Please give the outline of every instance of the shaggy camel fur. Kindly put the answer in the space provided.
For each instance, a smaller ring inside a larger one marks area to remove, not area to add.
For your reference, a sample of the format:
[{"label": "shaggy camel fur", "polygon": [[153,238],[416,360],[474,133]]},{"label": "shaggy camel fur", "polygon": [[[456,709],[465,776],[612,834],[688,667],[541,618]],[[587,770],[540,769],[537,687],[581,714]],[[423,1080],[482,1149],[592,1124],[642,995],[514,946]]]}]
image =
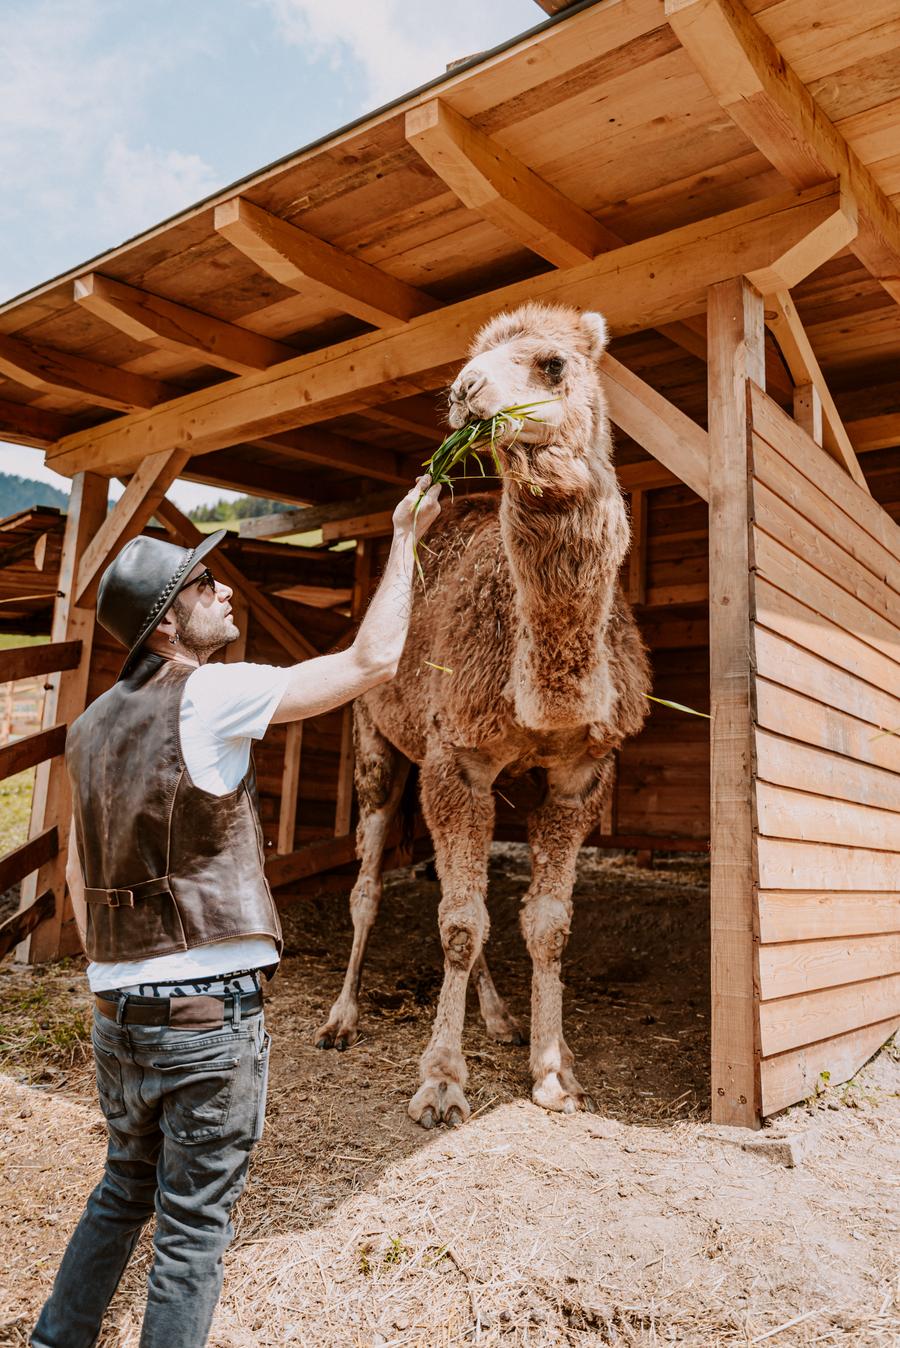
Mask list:
[{"label": "shaggy camel fur", "polygon": [[317,1038],[319,1046],[344,1048],[357,1037],[359,983],[366,942],[379,907],[384,842],[399,805],[411,762],[420,765],[422,803],[443,891],[438,916],[446,967],[433,1032],[420,1064],[421,1086],[408,1106],[411,1117],[424,1126],[461,1123],[471,1112],[464,1093],[467,1073],[461,1046],[467,985],[473,973],[488,1031],[507,1042],[521,1036],[496,991],[482,953],[489,927],[486,899],[488,858],[494,823],[493,785],[499,774],[544,769],[547,792],[528,820],[533,876],[522,906],[521,927],[532,959],[531,1058],[534,1102],[558,1111],[592,1108],[573,1071],[573,1056],[563,1036],[561,960],[569,933],[577,852],[598,819],[612,778],[612,750],[643,726],[650,684],[646,653],[617,578],[631,538],[627,514],[611,460],[611,436],[597,363],[608,340],[601,315],[531,304],[496,317],[476,336],[470,358],[451,387],[449,422],[455,428],[509,406],[545,400],[539,426],[530,424],[498,446],[504,474],[500,502],[485,494],[448,505],[422,548],[427,590],[415,600],[409,636],[397,677],[357,700],[354,714],[361,870],[350,898],[355,940],[344,986]]}]

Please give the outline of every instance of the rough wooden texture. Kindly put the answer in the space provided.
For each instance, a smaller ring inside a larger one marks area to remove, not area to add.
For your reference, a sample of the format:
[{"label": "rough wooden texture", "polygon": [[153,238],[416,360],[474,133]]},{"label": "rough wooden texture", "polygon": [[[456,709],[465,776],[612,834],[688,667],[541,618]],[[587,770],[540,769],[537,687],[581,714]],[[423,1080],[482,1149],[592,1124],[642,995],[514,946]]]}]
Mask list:
[{"label": "rough wooden texture", "polygon": [[900,298],[900,216],[878,184],[771,40],[739,0],[666,0],[666,13],[670,23],[721,105],[787,180],[801,187],[838,174],[851,183],[859,201],[860,229],[850,247],[894,299]]},{"label": "rough wooden texture", "polygon": [[710,664],[711,746],[712,1109],[714,1122],[754,1126],[759,1118],[753,927],[755,868],[752,822],[753,762],[750,647],[751,613],[751,536],[749,514],[750,431],[748,380],[764,380],[764,332],[762,299],[745,280],[733,280],[712,288],[709,297]]},{"label": "rough wooden texture", "polygon": [[33,766],[64,752],[66,733],[66,726],[57,726],[24,736],[10,743],[0,746],[0,780]]},{"label": "rough wooden texture", "polygon": [[[0,894],[15,884],[33,875],[37,868],[52,862],[58,854],[59,836],[56,826],[52,826],[29,838],[24,844],[0,857]],[[20,906],[20,911],[28,908],[34,900],[30,900]]]},{"label": "rough wooden texture", "polygon": [[753,445],[752,499],[756,605],[753,652],[756,667],[755,790],[759,884],[758,912],[761,1073],[763,1110],[779,1109],[810,1092],[819,1073],[828,1072],[833,1083],[853,1074],[900,1021],[900,742],[900,724],[900,529],[868,494],[757,389],[752,389]]},{"label": "rough wooden texture", "polygon": [[76,668],[81,658],[81,648],[78,641],[67,641],[34,646],[8,648],[0,652],[0,683]]}]

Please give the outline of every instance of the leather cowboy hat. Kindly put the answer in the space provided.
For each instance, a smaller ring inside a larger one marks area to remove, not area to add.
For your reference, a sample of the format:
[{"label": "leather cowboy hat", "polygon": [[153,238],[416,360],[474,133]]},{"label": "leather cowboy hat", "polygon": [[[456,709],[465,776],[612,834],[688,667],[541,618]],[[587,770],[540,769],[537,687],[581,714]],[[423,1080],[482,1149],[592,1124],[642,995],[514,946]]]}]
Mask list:
[{"label": "leather cowboy hat", "polygon": [[141,646],[166,614],[188,575],[197,563],[221,543],[228,531],[218,530],[208,536],[194,548],[185,548],[161,539],[139,535],[126,544],[102,575],[98,588],[97,619],[129,652],[118,678],[122,678],[128,673]]}]

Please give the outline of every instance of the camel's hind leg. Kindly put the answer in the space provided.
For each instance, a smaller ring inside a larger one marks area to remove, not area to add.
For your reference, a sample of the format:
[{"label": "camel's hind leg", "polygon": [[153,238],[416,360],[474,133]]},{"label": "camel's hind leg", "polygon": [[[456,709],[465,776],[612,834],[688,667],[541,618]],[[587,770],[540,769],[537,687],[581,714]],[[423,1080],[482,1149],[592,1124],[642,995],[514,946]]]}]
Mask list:
[{"label": "camel's hind leg", "polygon": [[569,769],[548,771],[548,796],[529,819],[529,840],[532,852],[532,880],[522,908],[521,925],[533,965],[531,1043],[532,1099],[546,1108],[570,1113],[580,1109],[594,1110],[593,1102],[584,1092],[573,1071],[574,1057],[563,1036],[561,960],[569,935],[576,861],[579,849],[599,815],[606,794],[612,784],[612,757]]},{"label": "camel's hind leg", "polygon": [[505,1002],[496,989],[483,951],[478,957],[472,967],[471,976],[475,984],[481,1015],[488,1033],[499,1042],[521,1045],[527,1043],[527,1038],[519,1023],[510,1013]]},{"label": "camel's hind leg", "polygon": [[434,845],[442,892],[439,910],[439,927],[445,959],[444,977],[430,1042],[420,1062],[420,1087],[408,1106],[410,1117],[428,1129],[441,1120],[453,1126],[466,1120],[471,1112],[464,1091],[468,1074],[461,1049],[468,979],[487,938],[489,923],[486,905],[487,867],[495,813],[491,786],[497,770],[473,754],[447,752],[426,760],[422,768],[422,804]]},{"label": "camel's hind leg", "polygon": [[358,1038],[358,997],[367,942],[378,913],[382,891],[382,862],[387,835],[396,816],[411,765],[408,759],[392,746],[377,729],[365,701],[359,698],[354,705],[355,778],[359,805],[359,820],[357,828],[357,853],[361,867],[349,899],[354,931],[352,949],[341,993],[332,1007],[327,1021],[316,1032],[316,1046],[325,1049],[334,1047],[342,1051]]}]

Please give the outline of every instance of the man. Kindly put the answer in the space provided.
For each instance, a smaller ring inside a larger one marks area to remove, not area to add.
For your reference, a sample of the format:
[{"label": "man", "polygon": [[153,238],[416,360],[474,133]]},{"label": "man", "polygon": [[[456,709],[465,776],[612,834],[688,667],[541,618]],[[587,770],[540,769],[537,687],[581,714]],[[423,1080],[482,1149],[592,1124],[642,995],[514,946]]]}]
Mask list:
[{"label": "man", "polygon": [[220,530],[191,550],[144,536],[130,541],[103,575],[98,594],[97,618],[129,651],[118,682],[71,725],[66,754],[73,793],[73,823],[67,877],[95,998],[93,1041],[101,1106],[107,1122],[108,1152],[104,1176],[89,1198],[31,1339],[36,1348],[90,1348],[145,1222],[155,1213],[157,1221],[140,1348],[203,1348],[222,1285],[222,1259],[232,1234],[229,1214],[245,1183],[250,1154],[262,1133],[270,1040],[264,1028],[260,974],[272,977],[282,948],[279,918],[266,880],[250,748],[270,724],[304,719],[338,707],[394,675],[406,640],[415,570],[413,547],[439,513],[438,488],[422,477],[393,513],[394,539],[383,578],[350,649],[285,668],[244,663],[207,665],[210,655],[240,635],[231,617],[230,589],[216,580],[204,561],[225,535]]}]

